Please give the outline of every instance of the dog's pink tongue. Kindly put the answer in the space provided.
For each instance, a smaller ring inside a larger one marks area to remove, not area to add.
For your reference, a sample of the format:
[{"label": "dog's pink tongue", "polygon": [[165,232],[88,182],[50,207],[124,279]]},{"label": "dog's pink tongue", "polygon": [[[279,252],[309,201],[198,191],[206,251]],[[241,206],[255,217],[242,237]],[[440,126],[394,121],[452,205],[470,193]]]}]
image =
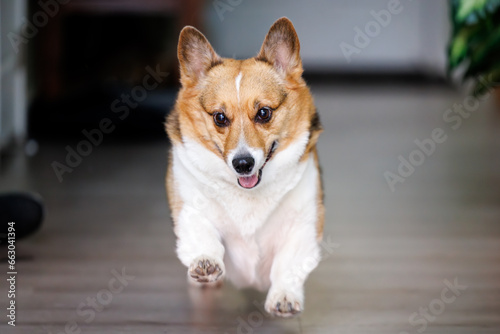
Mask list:
[{"label": "dog's pink tongue", "polygon": [[258,175],[257,173],[253,175],[248,177],[239,177],[238,179],[241,186],[245,188],[253,188],[258,182]]}]

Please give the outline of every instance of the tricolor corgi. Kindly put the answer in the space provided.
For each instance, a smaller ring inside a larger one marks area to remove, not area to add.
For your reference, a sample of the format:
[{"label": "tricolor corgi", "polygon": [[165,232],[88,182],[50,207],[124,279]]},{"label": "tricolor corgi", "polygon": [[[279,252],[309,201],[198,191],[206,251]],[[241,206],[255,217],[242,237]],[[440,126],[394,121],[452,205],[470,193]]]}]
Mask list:
[{"label": "tricolor corgi", "polygon": [[177,238],[177,256],[187,268],[188,280],[200,286],[215,286],[227,277],[236,287],[251,287],[268,292],[265,304],[266,311],[276,316],[289,317],[302,311],[304,306],[303,285],[308,275],[317,265],[320,259],[320,242],[323,231],[324,210],[316,143],[322,129],[311,94],[302,76],[303,71],[298,37],[290,20],[282,17],[272,25],[257,56],[246,60],[238,60],[219,57],[201,32],[189,25],[181,31],[178,44],[178,55],[182,85],[174,108],[167,118],[166,129],[172,144],[166,182],[168,197]]}]

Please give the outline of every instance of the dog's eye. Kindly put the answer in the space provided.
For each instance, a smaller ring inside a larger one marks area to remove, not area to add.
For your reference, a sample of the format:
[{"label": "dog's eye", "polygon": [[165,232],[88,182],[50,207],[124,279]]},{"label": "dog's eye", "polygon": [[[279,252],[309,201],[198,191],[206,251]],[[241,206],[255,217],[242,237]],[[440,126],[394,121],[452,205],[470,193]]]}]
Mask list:
[{"label": "dog's eye", "polygon": [[264,107],[259,109],[255,117],[255,121],[259,123],[265,123],[269,122],[272,116],[272,109],[268,107]]},{"label": "dog's eye", "polygon": [[221,112],[217,112],[213,114],[214,121],[217,126],[221,127],[225,127],[229,125],[229,121],[225,114]]}]

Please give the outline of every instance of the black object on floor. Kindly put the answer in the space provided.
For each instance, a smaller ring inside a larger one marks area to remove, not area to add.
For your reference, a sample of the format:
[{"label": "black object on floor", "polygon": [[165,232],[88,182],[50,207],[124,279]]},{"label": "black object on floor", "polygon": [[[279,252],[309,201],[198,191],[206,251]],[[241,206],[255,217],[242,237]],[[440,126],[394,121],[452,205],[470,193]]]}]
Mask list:
[{"label": "black object on floor", "polygon": [[128,96],[133,88],[126,86],[120,87],[116,86],[100,87],[95,86],[92,90],[81,91],[54,101],[48,101],[41,99],[34,99],[29,108],[28,125],[28,130],[30,138],[39,139],[82,138],[82,130],[90,131],[100,128],[103,120],[107,121],[111,130],[106,133],[106,139],[128,137],[136,139],[143,138],[166,138],[164,127],[165,117],[174,104],[177,93],[177,89],[165,89],[148,92],[146,98],[142,102],[133,101],[125,102],[123,96]]},{"label": "black object on floor", "polygon": [[13,226],[15,231],[15,239],[16,241],[32,234],[39,229],[44,217],[44,206],[40,197],[29,193],[18,193],[12,192],[0,194],[0,222],[2,227],[0,231],[0,245],[6,244],[8,237],[9,222],[14,222]]}]

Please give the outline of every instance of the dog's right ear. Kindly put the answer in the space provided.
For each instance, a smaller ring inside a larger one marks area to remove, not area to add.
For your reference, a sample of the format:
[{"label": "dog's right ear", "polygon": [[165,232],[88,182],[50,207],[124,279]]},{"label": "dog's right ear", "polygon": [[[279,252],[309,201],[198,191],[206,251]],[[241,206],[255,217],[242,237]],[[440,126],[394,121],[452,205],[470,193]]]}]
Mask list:
[{"label": "dog's right ear", "polygon": [[186,26],[181,31],[178,44],[178,57],[180,65],[181,78],[181,82],[184,86],[194,84],[201,78],[203,77],[210,68],[223,62],[222,59],[217,55],[204,35],[197,29],[191,26]]},{"label": "dog's right ear", "polygon": [[302,73],[302,63],[300,55],[300,43],[294,27],[292,23],[288,18],[282,17],[273,24],[265,38],[264,42],[256,59],[270,63],[278,72],[284,75],[293,75],[300,77]]}]

